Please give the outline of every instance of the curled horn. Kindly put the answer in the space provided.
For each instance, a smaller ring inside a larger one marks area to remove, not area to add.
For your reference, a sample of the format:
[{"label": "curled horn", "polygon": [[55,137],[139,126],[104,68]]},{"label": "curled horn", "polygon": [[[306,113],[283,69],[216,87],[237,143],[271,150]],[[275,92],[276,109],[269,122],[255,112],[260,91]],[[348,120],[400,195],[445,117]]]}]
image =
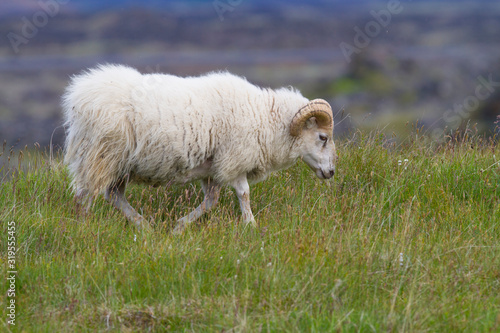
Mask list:
[{"label": "curled horn", "polygon": [[329,131],[333,131],[333,113],[331,107],[328,102],[322,99],[316,99],[311,101],[299,110],[296,114],[292,120],[290,128],[290,133],[292,136],[296,136],[300,135],[303,128],[307,120],[312,117],[316,118],[318,126],[324,128]]}]

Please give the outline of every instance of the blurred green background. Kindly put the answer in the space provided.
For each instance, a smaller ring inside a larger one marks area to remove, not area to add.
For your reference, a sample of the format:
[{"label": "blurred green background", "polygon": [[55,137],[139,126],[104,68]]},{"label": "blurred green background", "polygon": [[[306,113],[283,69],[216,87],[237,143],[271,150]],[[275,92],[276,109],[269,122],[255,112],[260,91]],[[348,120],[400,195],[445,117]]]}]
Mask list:
[{"label": "blurred green background", "polygon": [[487,135],[493,134],[500,107],[500,3],[496,1],[321,1],[262,1],[240,0],[190,1],[164,1],[21,0],[0,3],[0,140],[6,140],[7,147],[21,148],[35,144],[61,146],[64,140],[64,130],[61,126],[60,97],[71,75],[101,63],[124,63],[138,68],[144,72],[166,72],[178,75],[195,75],[214,70],[226,70],[245,77],[257,84],[274,88],[291,85],[297,87],[308,98],[324,98],[330,101],[336,115],[336,131],[339,136],[356,129],[378,129],[397,137],[405,136],[416,123],[436,140],[446,133],[465,126]]}]

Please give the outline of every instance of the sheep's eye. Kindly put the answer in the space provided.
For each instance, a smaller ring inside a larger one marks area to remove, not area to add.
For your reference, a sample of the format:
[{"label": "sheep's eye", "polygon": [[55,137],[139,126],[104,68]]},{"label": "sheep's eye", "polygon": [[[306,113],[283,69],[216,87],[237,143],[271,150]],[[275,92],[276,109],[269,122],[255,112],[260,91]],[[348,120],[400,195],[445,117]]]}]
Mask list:
[{"label": "sheep's eye", "polygon": [[328,139],[326,136],[322,135],[319,136],[319,137],[322,142],[323,140],[325,143]]}]

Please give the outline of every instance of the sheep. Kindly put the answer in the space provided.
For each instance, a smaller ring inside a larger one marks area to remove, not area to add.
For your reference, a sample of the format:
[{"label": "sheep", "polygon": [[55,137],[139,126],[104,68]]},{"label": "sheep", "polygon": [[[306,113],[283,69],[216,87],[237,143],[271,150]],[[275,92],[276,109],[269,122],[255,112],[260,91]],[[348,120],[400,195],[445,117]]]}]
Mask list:
[{"label": "sheep", "polygon": [[155,185],[200,181],[204,196],[202,203],[187,215],[178,220],[174,232],[179,234],[192,222],[215,206],[219,197],[221,185],[233,186],[239,201],[243,222],[257,226],[251,209],[249,183],[261,182],[272,172],[289,167],[300,158],[311,168],[319,179],[329,179],[334,176],[337,157],[333,137],[333,115],[331,107],[325,100],[317,99],[310,101],[293,88],[264,89],[250,83],[244,78],[225,72],[214,72],[198,77],[181,77],[165,74],[142,74],[128,65],[99,65],[71,78],[62,98],[66,132],[64,161],[71,176],[76,199],[89,208],[95,195],[104,194],[104,198],[123,213],[127,219],[139,228],[149,227],[148,222],[128,203],[124,194],[128,182],[134,182]]}]

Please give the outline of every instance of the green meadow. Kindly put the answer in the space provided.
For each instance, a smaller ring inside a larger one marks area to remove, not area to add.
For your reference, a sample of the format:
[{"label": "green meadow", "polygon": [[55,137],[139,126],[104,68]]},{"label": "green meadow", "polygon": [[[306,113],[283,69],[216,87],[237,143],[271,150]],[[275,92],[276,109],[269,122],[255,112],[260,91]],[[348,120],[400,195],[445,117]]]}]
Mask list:
[{"label": "green meadow", "polygon": [[[25,150],[3,166],[3,181],[0,185],[1,257],[1,330],[17,332],[305,332],[492,332],[500,330],[500,149],[494,141],[477,137],[453,138],[437,145],[416,134],[397,144],[382,134],[357,132],[336,141],[339,158],[334,181],[320,181],[301,161],[289,169],[273,174],[264,182],[251,186],[252,208],[259,226],[255,229],[239,223],[240,213],[235,195],[230,188],[223,189],[218,206],[179,236],[170,233],[176,220],[198,204],[203,196],[198,184],[159,187],[129,186],[127,195],[132,206],[156,222],[151,231],[139,232],[126,222],[122,215],[100,197],[87,215],[73,201],[69,176],[60,156],[49,159],[48,154]],[[11,221],[15,226],[15,297],[8,297],[8,240]],[[7,324],[11,298],[15,300],[15,326]]]}]

